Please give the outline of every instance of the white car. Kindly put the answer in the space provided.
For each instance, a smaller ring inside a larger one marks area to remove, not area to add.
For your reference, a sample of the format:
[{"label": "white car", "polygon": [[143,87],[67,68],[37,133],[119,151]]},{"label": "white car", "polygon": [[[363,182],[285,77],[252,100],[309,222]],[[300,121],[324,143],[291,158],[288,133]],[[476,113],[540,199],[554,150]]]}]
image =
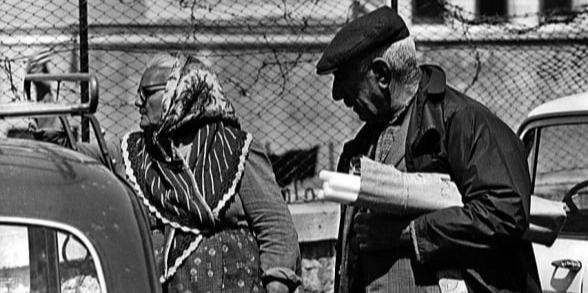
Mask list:
[{"label": "white car", "polygon": [[519,128],[518,133],[528,149],[528,160],[533,187],[533,194],[540,197],[565,202],[568,210],[565,224],[556,241],[549,247],[541,244],[533,244],[543,292],[588,292],[588,223],[588,93],[567,96],[542,104],[531,111]]}]

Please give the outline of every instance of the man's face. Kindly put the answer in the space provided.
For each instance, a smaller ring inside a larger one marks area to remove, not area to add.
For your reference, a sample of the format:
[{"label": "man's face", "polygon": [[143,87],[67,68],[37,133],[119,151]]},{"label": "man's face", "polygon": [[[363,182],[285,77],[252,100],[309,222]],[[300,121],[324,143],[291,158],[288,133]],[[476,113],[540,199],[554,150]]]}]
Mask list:
[{"label": "man's face", "polygon": [[163,96],[169,70],[169,68],[148,68],[142,76],[135,105],[139,108],[139,113],[141,114],[140,123],[140,128],[145,129],[154,128],[160,124],[162,119],[162,106]]},{"label": "man's face", "polygon": [[369,70],[366,74],[362,74],[359,65],[352,62],[334,72],[334,78],[332,92],[333,99],[337,101],[343,100],[346,106],[352,108],[354,112],[358,114],[361,121],[372,122],[384,121],[390,118],[390,106],[389,101],[390,97],[386,96],[378,84],[377,79],[373,71]]}]

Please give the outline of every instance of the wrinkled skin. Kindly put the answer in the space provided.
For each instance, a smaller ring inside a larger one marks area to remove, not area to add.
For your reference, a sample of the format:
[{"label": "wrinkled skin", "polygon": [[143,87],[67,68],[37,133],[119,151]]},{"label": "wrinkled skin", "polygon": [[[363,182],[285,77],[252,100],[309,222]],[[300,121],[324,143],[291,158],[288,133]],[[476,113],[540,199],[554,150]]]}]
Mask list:
[{"label": "wrinkled skin", "polygon": [[[134,105],[139,108],[139,112],[141,116],[139,126],[145,130],[154,128],[160,124],[162,119],[162,105],[164,90],[159,88],[159,89],[151,91],[146,91],[145,101],[144,102],[138,94]],[[142,88],[148,88],[151,86],[165,84],[171,68],[159,68],[155,67],[153,68],[148,68],[144,73],[141,79],[139,87]]]}]

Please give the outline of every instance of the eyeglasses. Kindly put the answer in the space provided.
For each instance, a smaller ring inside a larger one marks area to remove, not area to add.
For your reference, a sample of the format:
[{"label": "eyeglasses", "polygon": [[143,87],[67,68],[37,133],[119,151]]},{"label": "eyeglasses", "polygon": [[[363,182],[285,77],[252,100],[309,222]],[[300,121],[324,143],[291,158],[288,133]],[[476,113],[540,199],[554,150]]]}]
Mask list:
[{"label": "eyeglasses", "polygon": [[151,96],[156,92],[162,90],[164,90],[166,86],[166,82],[161,84],[157,84],[146,86],[140,86],[138,89],[138,94],[142,104],[144,104],[150,96]]}]

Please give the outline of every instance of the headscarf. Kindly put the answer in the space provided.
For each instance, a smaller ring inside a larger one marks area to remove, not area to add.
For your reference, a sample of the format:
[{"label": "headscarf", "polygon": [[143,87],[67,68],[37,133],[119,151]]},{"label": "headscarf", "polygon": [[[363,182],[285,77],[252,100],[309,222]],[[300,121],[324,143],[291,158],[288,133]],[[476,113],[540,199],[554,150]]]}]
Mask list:
[{"label": "headscarf", "polygon": [[165,146],[161,146],[162,141],[169,140],[171,135],[186,125],[196,121],[219,119],[234,125],[239,125],[234,108],[230,102],[224,95],[216,74],[205,66],[201,61],[190,56],[185,56],[180,54],[177,57],[167,81],[162,103],[162,122],[156,129],[154,133],[154,144],[158,145],[164,156],[167,161],[175,159],[173,153],[170,154],[165,151]]},{"label": "headscarf", "polygon": [[[236,187],[241,178],[251,139],[249,134],[241,130],[232,104],[224,95],[217,76],[199,60],[189,56],[178,55],[167,80],[162,102],[162,121],[149,136],[145,133],[132,133],[123,138],[123,149],[126,155],[127,175],[150,212],[167,225],[180,230],[175,247],[169,252],[163,279],[171,277],[177,268],[189,254],[197,248],[203,233],[211,232],[217,229],[222,214],[236,194]],[[193,132],[194,136],[189,157],[185,159],[173,141],[176,135],[188,131]]]}]

